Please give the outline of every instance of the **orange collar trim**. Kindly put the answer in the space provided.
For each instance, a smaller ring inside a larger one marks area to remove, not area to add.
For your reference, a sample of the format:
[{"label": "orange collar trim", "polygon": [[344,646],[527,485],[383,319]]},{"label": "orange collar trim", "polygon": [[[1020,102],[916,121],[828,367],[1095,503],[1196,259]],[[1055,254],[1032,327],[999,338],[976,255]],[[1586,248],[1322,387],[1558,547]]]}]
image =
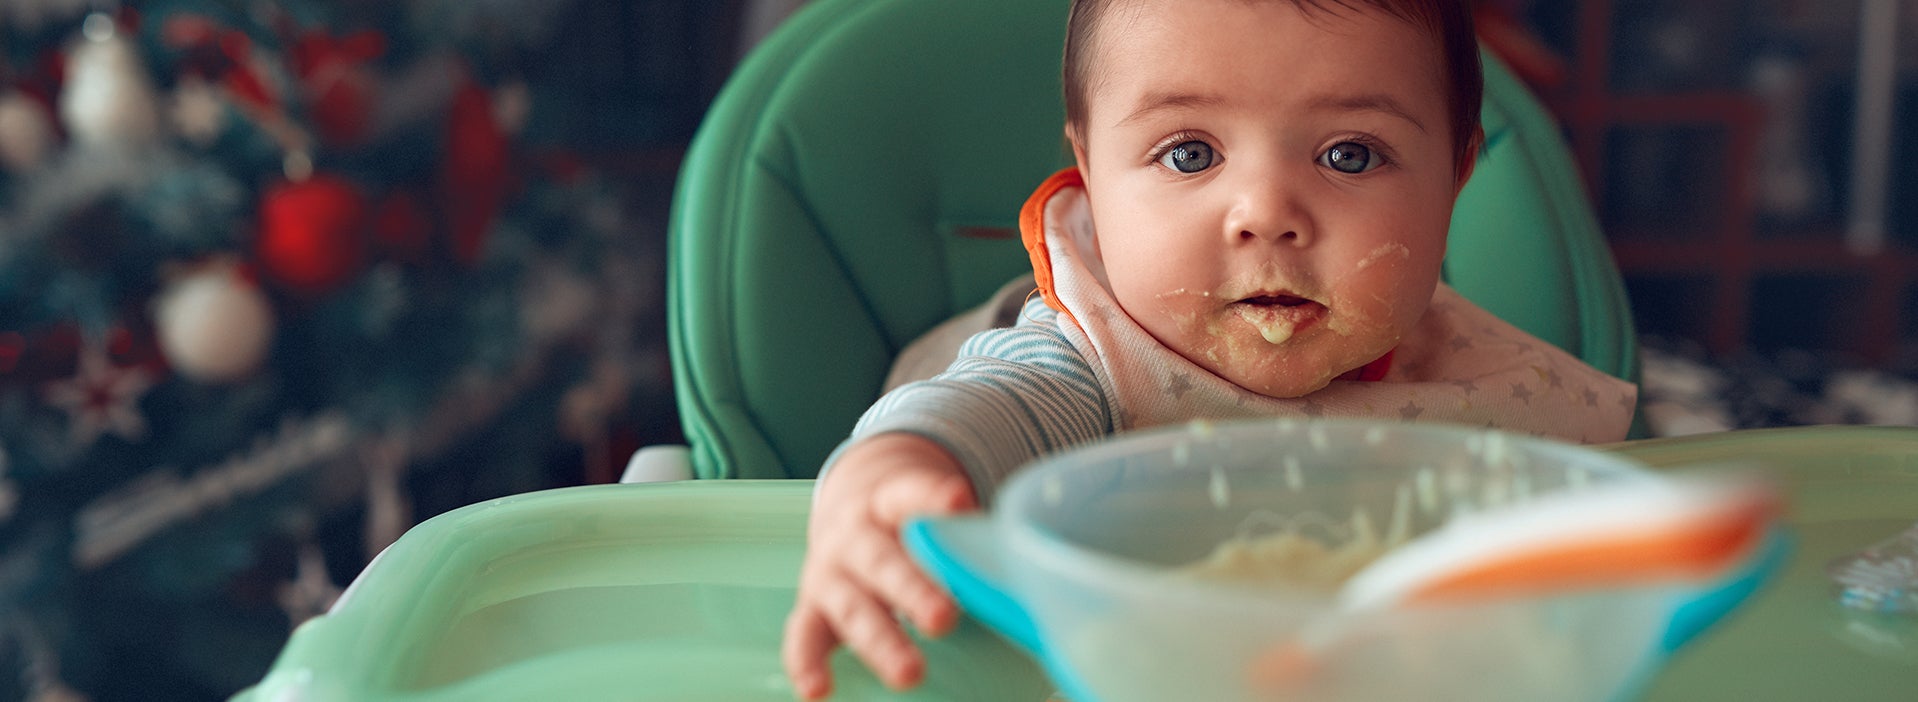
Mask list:
[{"label": "orange collar trim", "polygon": [[1083,178],[1077,167],[1067,167],[1047,178],[1024,203],[1019,216],[1019,224],[1024,247],[1028,253],[1039,292],[1048,306],[1071,319],[1072,315],[1057,295],[1046,242],[1044,216],[1046,205],[1060,190],[1070,187],[1083,187]]}]

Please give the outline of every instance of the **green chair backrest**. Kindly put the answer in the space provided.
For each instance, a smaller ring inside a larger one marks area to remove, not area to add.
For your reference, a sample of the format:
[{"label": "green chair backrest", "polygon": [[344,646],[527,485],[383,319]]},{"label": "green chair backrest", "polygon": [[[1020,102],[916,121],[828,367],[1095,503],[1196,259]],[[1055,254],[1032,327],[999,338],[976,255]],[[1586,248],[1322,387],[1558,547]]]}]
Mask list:
[{"label": "green chair backrest", "polygon": [[[1067,0],[814,0],[749,54],[720,93],[688,151],[673,202],[669,227],[668,317],[678,409],[699,478],[809,477],[877,395],[894,354],[930,327],[975,304],[1029,266],[1016,235],[1017,209],[1040,180],[1071,161],[1064,139],[1058,72]],[[1635,340],[1624,290],[1556,126],[1527,90],[1487,53],[1484,121],[1488,147],[1456,206],[1445,276],[1464,295],[1509,321],[1618,377],[1636,380]]]}]

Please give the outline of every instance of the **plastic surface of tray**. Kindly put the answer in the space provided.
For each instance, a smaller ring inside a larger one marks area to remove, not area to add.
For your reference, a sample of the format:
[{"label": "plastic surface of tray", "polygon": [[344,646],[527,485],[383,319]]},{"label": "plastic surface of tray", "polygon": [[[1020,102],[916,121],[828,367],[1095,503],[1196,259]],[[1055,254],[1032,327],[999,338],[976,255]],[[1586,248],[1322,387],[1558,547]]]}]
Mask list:
[{"label": "plastic surface of tray", "polygon": [[1846,700],[1850,702],[1908,702],[1918,695],[1918,618],[1857,612],[1838,605],[1826,568],[1833,561],[1918,523],[1918,428],[1829,426],[1745,431],[1631,442],[1610,447],[1656,467],[1725,462],[1748,462],[1783,480],[1793,498],[1788,519],[1795,533],[1794,551],[1784,571],[1742,608],[1675,657],[1643,697],[1648,702],[1687,702],[1699,700]]},{"label": "plastic surface of tray", "polygon": [[[795,699],[779,667],[778,644],[797,581],[811,481],[706,481],[568,488],[505,498],[452,511],[416,526],[372,563],[330,612],[297,629],[264,680],[235,699],[244,702],[555,700],[779,701]],[[924,643],[929,664],[925,685],[909,694],[892,694],[842,651],[833,664],[840,700],[1044,700],[1051,689],[1033,663],[984,630],[967,623],[945,638]]]},{"label": "plastic surface of tray", "polygon": [[[264,680],[235,699],[241,702],[350,700],[372,702],[507,699],[737,701],[793,699],[778,666],[778,642],[801,560],[811,481],[700,481],[570,488],[513,497],[456,510],[416,526],[369,567],[330,613],[297,629]],[[1744,460],[1772,471],[1790,488],[1796,544],[1785,571],[1741,609],[1674,658],[1644,696],[1651,702],[1732,699],[1841,699],[1853,702],[1909,701],[1918,682],[1918,620],[1853,612],[1837,604],[1825,569],[1830,562],[1918,522],[1918,428],[1815,427],[1752,431],[1634,442],[1607,447],[1659,468]],[[928,684],[911,694],[890,694],[843,652],[834,663],[841,699],[1044,701],[1051,688],[1028,659],[978,626],[967,624],[950,636],[928,644]]]}]

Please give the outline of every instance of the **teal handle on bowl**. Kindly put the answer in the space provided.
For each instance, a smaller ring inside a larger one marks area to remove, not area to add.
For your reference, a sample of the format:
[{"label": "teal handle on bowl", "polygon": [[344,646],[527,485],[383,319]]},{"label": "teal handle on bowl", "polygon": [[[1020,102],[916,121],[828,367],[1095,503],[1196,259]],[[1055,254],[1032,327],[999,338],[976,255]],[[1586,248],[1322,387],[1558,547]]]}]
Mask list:
[{"label": "teal handle on bowl", "polygon": [[1006,555],[993,522],[987,516],[968,516],[910,519],[902,528],[902,540],[910,556],[946,587],[961,608],[1039,661],[1066,698],[1079,702],[1099,702],[1099,698],[1076,672],[1062,660],[1049,655],[1034,620],[1023,603],[1008,586]]},{"label": "teal handle on bowl", "polygon": [[1034,656],[1041,657],[1044,650],[1033,620],[1021,602],[1010,593],[1003,561],[1003,553],[993,522],[986,516],[961,516],[942,518],[914,518],[902,527],[902,540],[909,554],[933,577],[944,585],[963,609]]},{"label": "teal handle on bowl", "polygon": [[1715,624],[1745,601],[1785,565],[1792,550],[1790,534],[1783,526],[1771,528],[1755,555],[1744,568],[1714,587],[1685,595],[1674,609],[1671,620],[1661,644],[1661,652],[1669,656]]}]

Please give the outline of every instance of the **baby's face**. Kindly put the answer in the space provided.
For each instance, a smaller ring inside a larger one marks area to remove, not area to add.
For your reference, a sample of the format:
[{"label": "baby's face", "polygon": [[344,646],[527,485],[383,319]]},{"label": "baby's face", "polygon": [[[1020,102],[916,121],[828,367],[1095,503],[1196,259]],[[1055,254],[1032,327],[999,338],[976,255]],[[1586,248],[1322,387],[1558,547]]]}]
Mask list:
[{"label": "baby's face", "polygon": [[1391,350],[1423,314],[1438,279],[1456,187],[1442,57],[1434,39],[1402,21],[1367,9],[1303,13],[1284,0],[1137,0],[1116,8],[1102,20],[1093,49],[1084,130],[1075,140],[1103,261],[1119,305],[1154,337],[1189,360],[1250,390],[1278,398],[1303,395]]}]

